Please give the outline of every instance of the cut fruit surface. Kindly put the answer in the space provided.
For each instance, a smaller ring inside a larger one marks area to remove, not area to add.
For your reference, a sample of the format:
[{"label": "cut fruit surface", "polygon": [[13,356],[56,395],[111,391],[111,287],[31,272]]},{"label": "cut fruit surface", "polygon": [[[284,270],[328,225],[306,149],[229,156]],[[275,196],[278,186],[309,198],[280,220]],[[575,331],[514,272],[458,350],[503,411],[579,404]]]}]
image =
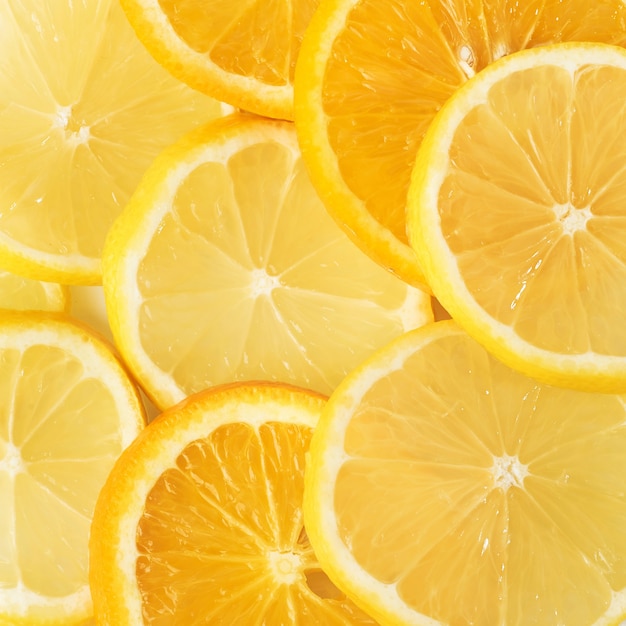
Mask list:
[{"label": "cut fruit surface", "polygon": [[373,621],[356,608],[324,575],[311,548],[302,521],[303,470],[310,437],[326,399],[309,391],[277,384],[247,383],[214,388],[187,399],[154,420],[120,458],[100,495],[92,528],[90,577],[97,623],[102,626],[123,624],[208,623],[217,625],[264,624],[338,626],[355,624],[374,625]]},{"label": "cut fruit surface", "polygon": [[56,312],[66,312],[70,306],[70,293],[68,288],[59,284],[41,281],[22,277],[7,271],[0,269],[0,309],[21,310],[38,310]]},{"label": "cut fruit surface", "polygon": [[109,346],[82,326],[71,322],[64,316],[35,312],[4,312],[0,319],[0,503],[0,624],[67,626],[81,623],[92,615],[92,606],[88,583],[88,541],[91,519],[97,496],[116,458],[145,425],[145,415],[138,393]]},{"label": "cut fruit surface", "polygon": [[327,214],[310,183],[303,165],[292,123],[237,115],[219,120],[193,132],[157,158],[108,237],[103,261],[105,298],[115,342],[155,405],[165,408],[209,386],[240,380],[279,380],[328,394],[344,375],[371,352],[403,332],[433,319],[429,295],[409,286],[382,269],[357,248]]},{"label": "cut fruit surface", "polygon": [[626,614],[626,498],[622,484],[626,466],[626,397],[596,394],[543,385],[500,363],[451,320],[427,325],[392,342],[350,374],[330,397],[313,437],[305,473],[304,518],[310,540],[324,570],[338,587],[383,624],[423,626],[462,624],[603,626],[619,624]]},{"label": "cut fruit surface", "polygon": [[296,61],[304,32],[318,4],[318,0],[252,0],[242,3],[213,0],[122,0],[122,5],[139,38],[155,58],[179,78],[198,90],[244,110],[274,118],[293,119],[293,83]]},{"label": "cut fruit surface", "polygon": [[68,284],[94,284],[101,281],[100,257],[106,233],[155,155],[189,129],[221,114],[222,105],[182,84],[155,62],[137,39],[117,1],[75,2],[68,0],[8,0],[0,5],[0,177],[0,267],[34,278]]},{"label": "cut fruit surface", "polygon": [[446,100],[470,77],[496,59],[521,49],[562,41],[600,41],[621,45],[626,44],[626,7],[621,0],[543,0],[480,2],[461,0],[388,0],[323,0],[307,29],[296,69],[295,89],[295,119],[304,158],[316,188],[332,215],[370,256],[412,284],[424,285],[424,276],[407,241],[405,214],[406,196],[416,153],[430,122]]},{"label": "cut fruit surface", "polygon": [[626,391],[626,288],[626,186],[624,182],[626,148],[621,138],[626,131],[626,121],[621,104],[626,98],[626,50],[611,45],[562,44],[515,53],[489,66],[457,92],[437,116],[418,153],[408,206],[411,238],[436,297],[457,322],[507,364],[550,383],[591,390]]}]

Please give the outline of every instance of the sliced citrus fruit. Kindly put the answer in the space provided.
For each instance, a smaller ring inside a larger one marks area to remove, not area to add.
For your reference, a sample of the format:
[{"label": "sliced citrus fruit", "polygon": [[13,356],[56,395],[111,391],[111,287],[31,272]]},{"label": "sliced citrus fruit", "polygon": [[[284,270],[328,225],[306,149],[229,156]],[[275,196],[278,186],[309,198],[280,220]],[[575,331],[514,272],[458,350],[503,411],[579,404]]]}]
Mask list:
[{"label": "sliced citrus fruit", "polygon": [[626,466],[626,397],[597,394],[544,385],[502,364],[450,320],[427,325],[391,342],[351,373],[330,397],[313,436],[305,472],[304,517],[309,538],[324,570],[337,586],[383,624],[426,626],[465,624],[600,626],[619,623],[626,613],[626,495],[622,484]]},{"label": "sliced citrus fruit", "polygon": [[623,183],[626,153],[621,137],[626,130],[626,121],[619,108],[626,95],[626,50],[611,45],[562,44],[520,52],[494,63],[469,82],[445,105],[426,137],[417,158],[409,200],[409,225],[413,242],[430,283],[442,306],[473,336],[510,365],[551,383],[595,390],[626,392],[626,264],[626,188]]},{"label": "sliced citrus fruit", "polygon": [[460,0],[387,0],[323,0],[306,31],[297,65],[295,83],[295,118],[303,154],[314,184],[328,209],[370,256],[411,283],[423,285],[424,277],[406,238],[405,201],[415,156],[426,129],[443,103],[470,77],[494,60],[519,49],[565,40],[589,40],[626,45],[626,5],[620,0],[542,0],[479,2]]},{"label": "sliced citrus fruit", "polygon": [[103,488],[96,507],[90,545],[91,565],[90,578],[97,622],[102,625],[175,623],[321,625],[375,624],[336,589],[320,569],[304,529],[301,510],[305,453],[326,398],[309,391],[272,383],[245,383],[213,388],[191,397],[159,416],[120,457]]},{"label": "sliced citrus fruit", "polygon": [[330,218],[311,186],[301,159],[292,122],[236,115],[205,125],[165,151],[154,163],[108,237],[103,258],[103,283],[111,327],[118,348],[155,404],[163,409],[206,387],[236,380],[280,380],[327,394],[363,357],[401,333],[433,319],[429,296],[395,278],[362,253]]},{"label": "sliced citrus fruit", "polygon": [[13,0],[0,3],[0,112],[0,266],[21,275],[67,284],[100,282],[100,256],[107,229],[126,202],[145,169],[157,153],[195,125],[221,114],[221,104],[180,83],[154,61],[137,39],[117,1],[75,2],[68,0]]},{"label": "sliced citrus fruit", "polygon": [[81,623],[93,613],[88,581],[88,540],[91,520],[97,496],[114,462],[124,448],[137,436],[144,424],[144,411],[137,391],[108,345],[85,328],[69,321],[66,317],[49,313],[4,311],[0,317],[0,518],[0,623],[24,625],[68,625]]},{"label": "sliced citrus fruit", "polygon": [[276,118],[293,119],[293,80],[296,61],[304,31],[320,0],[253,0],[243,3],[214,0],[200,2],[192,0],[122,0],[122,5],[139,38],[156,59],[180,79],[197,89],[232,105],[258,114]]},{"label": "sliced citrus fruit", "polygon": [[59,284],[35,280],[23,277],[4,270],[0,269],[0,309],[23,310],[37,310],[57,312],[63,312],[69,309],[71,298],[69,289]]}]

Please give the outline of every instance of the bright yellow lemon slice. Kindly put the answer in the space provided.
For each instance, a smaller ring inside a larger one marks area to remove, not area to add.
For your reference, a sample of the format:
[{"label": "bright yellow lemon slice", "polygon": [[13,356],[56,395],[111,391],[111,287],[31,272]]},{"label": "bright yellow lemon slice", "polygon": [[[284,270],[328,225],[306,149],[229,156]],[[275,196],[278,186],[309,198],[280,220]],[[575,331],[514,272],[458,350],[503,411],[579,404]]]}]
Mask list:
[{"label": "bright yellow lemon slice", "polygon": [[304,513],[306,529],[323,568],[339,587],[383,624],[398,626],[448,626],[452,624],[572,626],[617,626],[626,615],[626,493],[623,486],[626,469],[626,396],[596,394],[543,385],[503,365],[450,320],[423,327],[392,342],[350,374],[330,398],[313,436],[305,477]]},{"label": "bright yellow lemon slice", "polygon": [[626,97],[626,50],[603,44],[560,44],[513,54],[488,67],[458,91],[437,116],[418,153],[409,200],[410,237],[435,295],[452,316],[473,336],[507,363],[547,382],[591,390],[626,391],[626,227],[625,145],[626,119],[620,109]]}]

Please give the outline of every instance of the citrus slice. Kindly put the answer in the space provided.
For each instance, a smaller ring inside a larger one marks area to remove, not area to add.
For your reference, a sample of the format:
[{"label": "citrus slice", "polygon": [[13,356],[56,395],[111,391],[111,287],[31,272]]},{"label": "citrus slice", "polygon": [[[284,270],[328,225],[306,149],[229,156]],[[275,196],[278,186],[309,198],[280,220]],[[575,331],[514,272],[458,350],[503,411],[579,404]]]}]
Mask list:
[{"label": "citrus slice", "polygon": [[336,589],[323,573],[310,546],[302,520],[302,499],[305,453],[326,398],[312,392],[272,383],[243,383],[205,390],[159,416],[120,457],[102,490],[94,517],[90,546],[91,564],[90,579],[97,622],[103,625],[175,623],[321,625],[375,624]]},{"label": "citrus slice", "polygon": [[199,2],[195,0],[122,0],[122,5],[139,38],[156,59],[180,79],[197,89],[232,105],[260,115],[284,119],[293,119],[293,80],[296,61],[304,31],[320,0],[252,0],[242,3],[213,0]]},{"label": "citrus slice", "polygon": [[305,472],[304,517],[309,538],[324,570],[338,587],[383,624],[429,626],[460,624],[529,624],[581,626],[617,625],[626,615],[626,494],[622,486],[626,465],[626,397],[596,394],[543,385],[502,364],[451,321],[431,323],[392,342],[352,372],[330,397],[313,436]]},{"label": "citrus slice", "polygon": [[327,393],[364,357],[399,334],[433,319],[429,296],[387,273],[362,253],[330,218],[312,188],[301,159],[293,123],[234,114],[196,130],[168,149],[155,161],[107,239],[103,261],[103,281],[107,310],[116,344],[150,398],[163,409],[206,387],[238,380],[277,380]]},{"label": "citrus slice", "polygon": [[387,0],[323,0],[304,36],[295,77],[295,118],[304,158],[313,182],[328,209],[370,256],[409,282],[422,285],[425,279],[406,238],[405,201],[415,156],[426,129],[441,106],[458,87],[493,60],[520,49],[565,40],[589,40],[626,45],[626,5],[620,0],[543,0],[480,2],[461,0]]},{"label": "citrus slice", "polygon": [[221,114],[222,105],[179,82],[154,61],[136,37],[117,1],[75,2],[68,0],[12,0],[0,3],[0,112],[0,267],[33,278],[67,284],[100,283],[100,257],[106,232],[134,189],[145,169],[157,153],[191,128]]},{"label": "citrus slice", "polygon": [[626,131],[626,120],[619,112],[619,104],[626,96],[626,50],[609,45],[563,44],[516,53],[493,64],[457,92],[434,121],[418,155],[409,200],[410,235],[434,293],[447,311],[473,336],[510,365],[550,383],[591,390],[626,391],[626,264],[626,189],[623,184],[626,152],[620,136]]},{"label": "citrus slice", "polygon": [[0,503],[0,624],[61,625],[81,624],[93,613],[88,581],[88,538],[95,501],[109,471],[122,450],[137,436],[144,424],[144,412],[137,391],[108,345],[83,327],[51,313],[4,311],[0,319]]},{"label": "citrus slice", "polygon": [[35,280],[23,277],[4,270],[0,269],[0,309],[23,310],[38,310],[56,312],[62,312],[67,311],[70,305],[70,293],[68,288],[59,284]]}]

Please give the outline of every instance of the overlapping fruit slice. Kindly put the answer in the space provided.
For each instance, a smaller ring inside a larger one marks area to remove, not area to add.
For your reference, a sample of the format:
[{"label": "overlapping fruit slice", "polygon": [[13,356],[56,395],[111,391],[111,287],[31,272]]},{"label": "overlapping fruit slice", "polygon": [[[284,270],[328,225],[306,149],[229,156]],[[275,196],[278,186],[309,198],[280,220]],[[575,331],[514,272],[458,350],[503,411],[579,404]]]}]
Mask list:
[{"label": "overlapping fruit slice", "polygon": [[435,295],[447,310],[474,337],[511,366],[551,383],[590,390],[626,391],[626,229],[626,145],[622,140],[626,127],[622,104],[626,97],[626,50],[605,44],[569,43],[522,51],[495,62],[461,88],[436,117],[418,154],[409,200],[409,225],[411,238]]},{"label": "overlapping fruit slice", "polygon": [[48,313],[3,311],[0,317],[0,499],[0,624],[32,624],[68,626],[81,623],[91,616],[92,606],[88,582],[88,542],[91,520],[97,496],[113,464],[121,452],[140,432],[145,422],[144,410],[137,391],[110,347],[85,328],[64,317]]},{"label": "overlapping fruit slice", "polygon": [[6,0],[0,7],[0,267],[21,275],[68,284],[98,284],[101,279],[100,256],[107,231],[133,191],[146,168],[159,151],[197,124],[221,115],[222,105],[179,82],[154,61],[137,39],[117,0],[74,2],[70,0]]},{"label": "overlapping fruit slice", "polygon": [[209,386],[240,380],[277,380],[327,393],[363,358],[392,338],[433,318],[429,295],[394,278],[359,250],[329,216],[311,185],[302,162],[293,123],[236,114],[211,123],[185,137],[156,160],[108,237],[103,261],[106,304],[116,343],[136,376],[157,406],[165,408]]},{"label": "overlapping fruit slice", "polygon": [[219,0],[122,0],[122,5],[139,38],[155,58],[179,78],[195,88],[232,105],[260,115],[284,119],[293,119],[293,79],[302,37],[312,15],[318,4],[318,0],[250,0],[246,2],[235,2]]},{"label": "overlapping fruit slice", "polygon": [[416,152],[432,119],[447,99],[463,84],[492,61],[521,49],[562,41],[597,41],[621,45],[626,43],[626,7],[621,0],[500,0],[494,3],[462,0],[324,0],[315,14],[303,40],[295,78],[295,118],[304,158],[316,188],[333,216],[370,256],[412,284],[424,285],[424,276],[407,241],[405,214],[406,196]]},{"label": "overlapping fruit slice", "polygon": [[622,482],[626,467],[626,397],[546,386],[509,368],[488,353],[451,320],[427,325],[394,341],[350,374],[331,396],[314,433],[305,473],[304,520],[313,548],[329,578],[383,624],[429,626],[460,624],[529,624],[581,626],[618,625],[626,615],[626,497]]},{"label": "overlapping fruit slice", "polygon": [[101,493],[94,518],[91,542],[91,581],[97,622],[102,625],[137,624],[268,624],[326,626],[375,625],[326,578],[310,546],[302,519],[303,475],[306,451],[325,399],[315,393],[278,384],[248,383],[215,388],[199,393],[161,415],[149,425],[120,458]]}]

